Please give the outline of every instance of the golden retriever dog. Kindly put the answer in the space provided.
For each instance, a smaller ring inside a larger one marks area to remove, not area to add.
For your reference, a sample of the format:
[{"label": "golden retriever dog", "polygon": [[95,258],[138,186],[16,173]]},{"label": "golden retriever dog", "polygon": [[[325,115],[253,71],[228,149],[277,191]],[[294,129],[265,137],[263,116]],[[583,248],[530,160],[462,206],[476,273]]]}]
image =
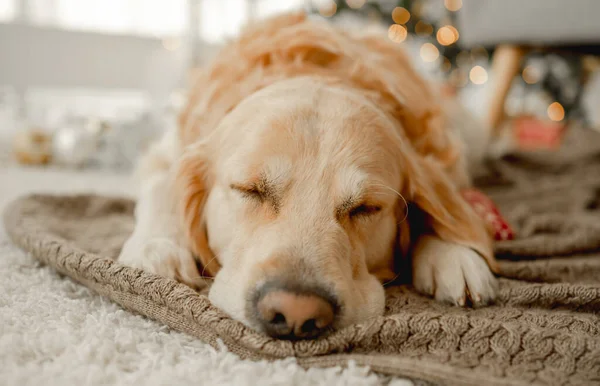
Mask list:
[{"label": "golden retriever dog", "polygon": [[448,123],[439,97],[417,73],[399,46],[380,36],[354,36],[325,23],[309,20],[303,13],[276,17],[246,29],[239,39],[226,46],[209,67],[199,70],[177,128],[166,133],[141,159],[138,172],[141,188],[137,205],[135,230],[121,252],[120,262],[197,287],[209,276],[213,279],[208,299],[230,316],[255,329],[283,339],[309,338],[384,314],[384,286],[408,269],[415,289],[445,303],[480,306],[493,301],[496,293],[495,264],[490,233],[471,207],[462,198],[459,190],[469,186],[465,146]]}]

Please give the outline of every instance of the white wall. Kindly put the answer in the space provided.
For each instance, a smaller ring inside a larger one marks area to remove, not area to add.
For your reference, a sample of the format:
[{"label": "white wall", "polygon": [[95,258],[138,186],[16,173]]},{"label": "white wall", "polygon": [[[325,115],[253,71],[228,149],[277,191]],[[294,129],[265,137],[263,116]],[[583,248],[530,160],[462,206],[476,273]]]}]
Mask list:
[{"label": "white wall", "polygon": [[3,119],[1,131],[15,131],[18,125],[44,125],[49,113],[69,113],[68,109],[78,110],[83,105],[86,114],[90,109],[107,110],[107,105],[97,106],[95,101],[101,99],[119,105],[119,91],[124,95],[125,105],[131,105],[131,94],[142,95],[145,104],[160,106],[168,100],[172,91],[185,85],[187,70],[191,64],[188,42],[182,41],[176,50],[165,49],[162,38],[112,35],[19,24],[0,24],[0,87],[7,86],[15,92],[16,115]]},{"label": "white wall", "polygon": [[161,84],[175,86],[181,82],[188,63],[185,43],[177,51],[169,51],[163,47],[161,39],[141,37],[107,35],[87,32],[69,31],[25,25],[8,24],[0,25],[0,84],[21,87],[82,87],[105,88],[151,88]]}]

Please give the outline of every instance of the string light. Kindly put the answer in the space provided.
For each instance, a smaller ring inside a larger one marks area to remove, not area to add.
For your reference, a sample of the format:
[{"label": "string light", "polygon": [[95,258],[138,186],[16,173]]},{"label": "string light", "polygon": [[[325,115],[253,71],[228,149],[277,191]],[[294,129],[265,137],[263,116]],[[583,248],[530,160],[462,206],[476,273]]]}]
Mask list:
[{"label": "string light", "polygon": [[470,70],[469,77],[471,81],[472,82],[477,85],[481,85],[487,82],[488,78],[488,75],[486,70],[482,66],[476,65],[478,66],[475,66]]},{"label": "string light", "polygon": [[525,67],[522,73],[522,77],[524,81],[528,84],[533,84],[537,83],[540,79],[541,75],[539,70],[535,67],[530,65],[526,67]]},{"label": "string light", "polygon": [[563,120],[565,116],[565,111],[563,106],[558,102],[553,102],[548,106],[547,113],[549,118],[553,121],[558,122]]},{"label": "string light", "polygon": [[420,55],[423,61],[428,62],[433,62],[437,60],[439,56],[439,51],[437,47],[431,43],[426,43],[421,46],[420,53]]},{"label": "string light", "polygon": [[455,12],[461,9],[463,4],[462,0],[444,0],[444,4],[446,8],[450,11]]},{"label": "string light", "polygon": [[403,7],[395,7],[392,13],[392,18],[396,24],[405,24],[410,20],[411,16],[410,12],[405,8]]},{"label": "string light", "polygon": [[419,21],[415,26],[415,31],[417,35],[424,36],[428,36],[432,34],[433,32],[433,27],[432,25],[422,21]]},{"label": "string light", "polygon": [[407,35],[407,31],[406,27],[403,26],[398,24],[394,24],[389,27],[388,32],[388,38],[392,41],[396,43],[400,43],[404,41],[406,39]]},{"label": "string light", "polygon": [[448,46],[456,42],[459,38],[459,34],[456,28],[450,25],[442,26],[438,31],[436,36],[438,41],[441,45]]},{"label": "string light", "polygon": [[365,3],[365,0],[346,0],[347,5],[351,8],[354,9],[358,9],[362,7]]},{"label": "string light", "polygon": [[337,4],[333,1],[331,1],[324,4],[319,7],[319,12],[322,16],[327,17],[332,17],[337,11]]}]

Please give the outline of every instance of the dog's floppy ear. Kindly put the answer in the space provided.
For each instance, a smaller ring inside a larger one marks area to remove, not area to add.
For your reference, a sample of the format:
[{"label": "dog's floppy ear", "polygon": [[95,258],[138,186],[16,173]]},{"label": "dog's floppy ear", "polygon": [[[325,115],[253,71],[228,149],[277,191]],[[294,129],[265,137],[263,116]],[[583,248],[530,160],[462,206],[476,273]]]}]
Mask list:
[{"label": "dog's floppy ear", "polygon": [[180,158],[175,167],[175,181],[174,185],[177,213],[181,221],[181,225],[192,250],[199,260],[202,266],[201,271],[203,275],[215,276],[221,267],[215,258],[213,252],[209,249],[207,231],[203,213],[211,181],[206,154],[206,143],[198,143],[186,149],[184,155]]},{"label": "dog's floppy ear", "polygon": [[[411,160],[408,166],[411,174],[407,179],[406,193],[405,197],[420,209],[424,215],[422,224],[423,228],[418,231],[432,232],[445,241],[463,245],[476,251],[484,258],[493,272],[498,272],[498,267],[492,250],[492,239],[484,222],[462,197],[457,187],[453,184],[440,164],[435,159],[417,156]],[[411,228],[415,225],[411,223]]]}]

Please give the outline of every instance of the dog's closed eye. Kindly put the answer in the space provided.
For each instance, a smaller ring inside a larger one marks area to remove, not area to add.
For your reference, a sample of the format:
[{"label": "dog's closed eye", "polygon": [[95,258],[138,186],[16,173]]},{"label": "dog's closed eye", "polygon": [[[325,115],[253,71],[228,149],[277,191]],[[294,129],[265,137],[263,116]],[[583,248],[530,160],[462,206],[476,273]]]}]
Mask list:
[{"label": "dog's closed eye", "polygon": [[356,204],[354,199],[348,199],[341,206],[337,208],[336,215],[339,221],[341,221],[345,218],[351,220],[357,220],[363,218],[367,218],[372,216],[378,213],[382,210],[381,206],[376,204],[365,202],[364,201]]},{"label": "dog's closed eye", "polygon": [[239,193],[245,198],[262,204],[268,202],[277,213],[280,207],[280,197],[275,192],[274,188],[262,179],[256,183],[242,184],[238,184],[234,183],[230,184],[230,188]]},{"label": "dog's closed eye", "polygon": [[363,203],[351,209],[348,213],[350,218],[356,218],[362,216],[369,216],[377,213],[381,211],[381,207],[377,205],[371,205]]},{"label": "dog's closed eye", "polygon": [[266,198],[266,195],[264,191],[260,189],[257,185],[251,185],[231,184],[230,187],[233,190],[241,194],[243,197],[257,200],[261,202],[264,202]]}]

